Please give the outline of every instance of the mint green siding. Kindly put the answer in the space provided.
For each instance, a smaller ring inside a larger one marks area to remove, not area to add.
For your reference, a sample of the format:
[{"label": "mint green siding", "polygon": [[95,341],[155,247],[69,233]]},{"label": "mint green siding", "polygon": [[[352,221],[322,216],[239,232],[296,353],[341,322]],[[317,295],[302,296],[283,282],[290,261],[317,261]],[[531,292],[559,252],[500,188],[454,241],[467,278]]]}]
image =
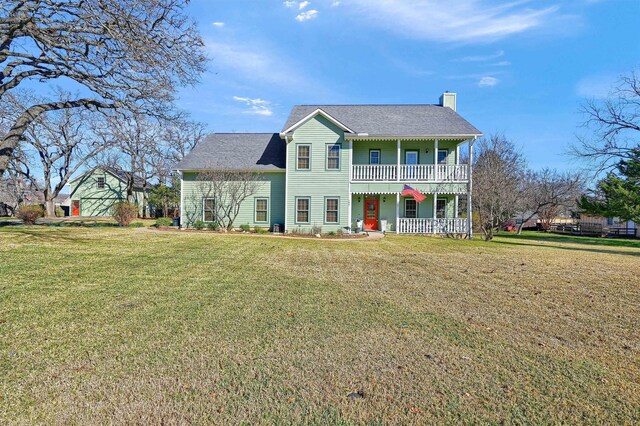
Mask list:
[{"label": "mint green siding", "polygon": [[[356,229],[356,221],[364,218],[365,199],[378,199],[379,205],[379,220],[387,220],[387,227],[384,231],[395,232],[396,212],[396,206],[397,194],[391,194],[369,195],[354,194],[352,197],[352,228]],[[433,212],[434,194],[425,194],[427,198],[421,203],[417,204],[417,218],[433,218]],[[445,217],[455,217],[455,196],[450,194],[438,195],[438,200],[447,199],[445,210]],[[399,218],[405,217],[405,200],[411,198],[400,196],[399,207]]]},{"label": "mint green siding", "polygon": [[[284,215],[285,172],[268,172],[262,173],[258,191],[253,195],[244,200],[241,204],[239,213],[234,223],[234,227],[238,227],[243,224],[248,224],[253,227],[257,225],[266,228],[270,228],[275,224],[284,224]],[[183,226],[190,226],[197,220],[204,220],[203,207],[204,199],[207,195],[207,184],[198,180],[198,173],[185,171],[182,175],[182,207],[181,218]],[[258,198],[268,198],[267,222],[255,222],[255,203]]]},{"label": "mint green siding", "polygon": [[[318,115],[304,123],[294,131],[292,140],[288,142],[286,155],[288,187],[286,207],[287,211],[287,231],[298,230],[305,232],[309,232],[313,226],[322,226],[322,232],[335,231],[348,225],[349,195],[349,144],[343,139],[343,131],[322,116]],[[339,199],[339,224],[329,224],[325,222],[325,201],[327,197],[334,197]],[[308,197],[310,201],[309,218],[309,223],[296,223],[296,199],[301,197]],[[297,148],[298,144],[308,144],[310,148],[310,170],[298,170],[296,162]],[[339,170],[331,170],[327,168],[327,145],[341,144]]]},{"label": "mint green siding", "polygon": [[[89,173],[71,182],[71,195],[70,193],[71,206],[73,206],[73,201],[80,201],[80,216],[100,217],[111,216],[113,213],[112,208],[114,203],[126,200],[127,196],[126,182],[123,181],[110,173],[97,168],[91,173]],[[143,191],[140,189],[134,189],[133,195],[134,201],[140,208],[139,213],[142,217],[143,211]],[[104,188],[98,188],[98,178],[103,178],[105,182]]]},{"label": "mint green siding", "polygon": [[[357,140],[353,142],[353,164],[369,164],[369,152],[374,149],[380,150],[381,154],[381,164],[392,165],[397,163],[397,142],[388,140],[382,141],[365,141]],[[401,154],[400,163],[404,165],[405,159],[406,151],[418,151],[418,160],[419,164],[435,164],[435,140],[411,140],[409,141],[401,141]],[[438,150],[447,149],[449,152],[445,163],[452,165],[456,164],[456,146],[463,141],[438,140]]]}]

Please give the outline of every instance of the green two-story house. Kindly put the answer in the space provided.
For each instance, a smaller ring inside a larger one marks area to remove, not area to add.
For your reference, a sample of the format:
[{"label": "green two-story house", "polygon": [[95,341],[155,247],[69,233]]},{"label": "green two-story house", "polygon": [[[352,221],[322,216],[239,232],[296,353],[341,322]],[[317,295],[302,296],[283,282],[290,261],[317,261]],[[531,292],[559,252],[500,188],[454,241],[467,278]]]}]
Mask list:
[{"label": "green two-story house", "polygon": [[[215,200],[204,196],[202,189],[202,172],[220,167],[230,170],[253,171],[260,176],[259,189],[242,203],[235,225],[246,224],[280,229],[286,232],[311,232],[314,227],[325,232],[342,230],[348,232],[361,228],[366,231],[380,231],[400,233],[471,234],[469,211],[460,212],[460,199],[464,196],[466,207],[471,205],[472,174],[469,165],[461,163],[461,148],[467,149],[468,160],[472,159],[473,141],[482,134],[456,112],[456,93],[444,93],[437,105],[304,105],[294,107],[281,132],[262,134],[211,134],[176,166],[182,175],[181,226],[189,226],[196,220],[207,222],[215,221]],[[405,184],[425,195],[426,199],[419,203],[411,196],[402,196]]]}]

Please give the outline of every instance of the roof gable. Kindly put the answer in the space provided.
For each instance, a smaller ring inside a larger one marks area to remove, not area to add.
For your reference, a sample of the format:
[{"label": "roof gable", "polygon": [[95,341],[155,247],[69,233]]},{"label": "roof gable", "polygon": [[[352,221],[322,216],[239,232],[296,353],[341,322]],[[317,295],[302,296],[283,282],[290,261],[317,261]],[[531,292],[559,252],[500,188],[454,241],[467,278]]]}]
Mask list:
[{"label": "roof gable", "polygon": [[367,134],[373,136],[414,136],[444,137],[449,136],[467,137],[478,136],[483,134],[456,112],[449,108],[438,105],[299,105],[294,107],[283,129],[282,134],[287,134],[294,128],[320,112],[338,122],[351,133]]},{"label": "roof gable", "polygon": [[296,122],[292,124],[287,128],[283,129],[282,134],[286,134],[292,132],[305,123],[316,116],[321,115],[342,130],[350,133],[354,133],[350,128],[345,125],[325,111],[320,108],[317,108],[306,116],[302,118]]}]

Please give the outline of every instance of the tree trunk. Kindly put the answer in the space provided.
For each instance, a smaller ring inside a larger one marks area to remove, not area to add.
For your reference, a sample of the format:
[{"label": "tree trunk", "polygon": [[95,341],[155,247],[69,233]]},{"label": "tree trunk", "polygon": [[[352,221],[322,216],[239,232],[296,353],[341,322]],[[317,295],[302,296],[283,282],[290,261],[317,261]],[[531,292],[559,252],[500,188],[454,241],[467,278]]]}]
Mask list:
[{"label": "tree trunk", "polygon": [[51,200],[45,200],[45,216],[48,218],[54,218],[56,217],[54,199],[49,199]]},{"label": "tree trunk", "polygon": [[518,227],[517,235],[521,235],[522,230],[525,222],[523,220],[520,225]]}]

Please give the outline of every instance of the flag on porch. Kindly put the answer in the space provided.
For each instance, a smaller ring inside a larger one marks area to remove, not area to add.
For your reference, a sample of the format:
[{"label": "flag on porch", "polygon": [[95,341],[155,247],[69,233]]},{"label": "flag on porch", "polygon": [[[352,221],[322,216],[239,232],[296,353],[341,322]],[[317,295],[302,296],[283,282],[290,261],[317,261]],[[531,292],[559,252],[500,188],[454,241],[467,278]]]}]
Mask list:
[{"label": "flag on porch", "polygon": [[404,196],[412,196],[417,203],[420,203],[426,199],[426,196],[421,193],[417,190],[413,188],[408,185],[404,185],[403,191],[402,191],[401,195]]}]

